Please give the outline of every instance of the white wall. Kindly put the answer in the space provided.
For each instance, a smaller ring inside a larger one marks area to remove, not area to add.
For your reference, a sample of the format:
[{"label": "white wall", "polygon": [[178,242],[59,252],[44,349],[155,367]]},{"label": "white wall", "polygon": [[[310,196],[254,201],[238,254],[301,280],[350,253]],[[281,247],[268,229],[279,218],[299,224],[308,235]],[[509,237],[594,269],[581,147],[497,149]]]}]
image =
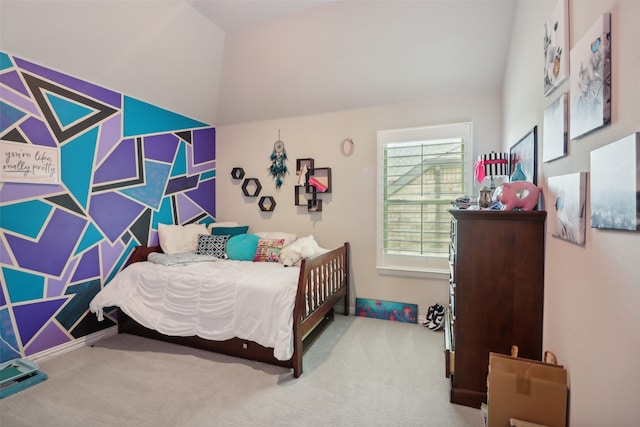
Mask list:
[{"label": "white wall", "polygon": [[359,1],[337,1],[230,32],[226,36],[218,125],[369,107],[377,105],[416,101],[421,99],[464,94],[477,91],[500,91],[515,8],[515,1],[422,0],[418,1],[363,0]]},{"label": "white wall", "polygon": [[207,123],[215,125],[224,43],[224,33],[185,2],[140,1],[14,1],[0,0],[0,49],[19,57],[82,79]]},{"label": "white wall", "polygon": [[[640,343],[640,234],[636,232],[611,231],[591,229],[588,222],[585,247],[576,246],[551,236],[549,222],[555,220],[551,200],[546,200],[548,210],[545,303],[544,348],[555,352],[560,362],[567,366],[570,378],[570,420],[572,426],[637,425],[640,418],[640,372],[637,367]],[[603,0],[593,1],[570,1],[570,46],[574,46],[591,25],[606,12],[612,13],[612,124],[585,137],[569,142],[568,157],[539,165],[539,182],[545,190],[548,177],[589,170],[589,156],[591,151],[640,130],[640,80],[637,73],[640,68],[640,2],[633,0]],[[520,1],[517,13],[504,87],[504,147],[509,147],[536,124],[541,136],[543,110],[559,93],[569,92],[570,82],[566,82],[552,96],[544,98],[542,86],[542,30],[544,21],[549,18],[557,1]],[[538,159],[543,155],[539,146]]]},{"label": "white wall", "polygon": [[[326,246],[334,246],[348,240],[353,244],[355,296],[417,303],[423,311],[428,304],[447,301],[447,280],[433,281],[379,276],[375,269],[375,190],[376,130],[465,121],[474,121],[475,154],[498,148],[500,141],[500,99],[495,89],[479,88],[480,92],[462,96],[409,103],[221,127],[218,131],[218,188],[217,201],[219,217],[245,222],[254,228],[292,230],[301,235],[314,233]],[[200,120],[214,124],[218,111],[227,107],[224,103],[217,106],[225,34],[188,4],[182,2],[144,1],[80,1],[63,0],[29,1],[0,0],[0,49],[17,56]],[[324,213],[311,216],[293,204],[292,175],[279,192],[269,185],[266,170],[272,147],[279,131],[286,144],[290,158],[289,166],[294,170],[296,157],[315,157],[318,166],[332,167],[335,191],[325,200]],[[265,186],[263,193],[275,195],[278,207],[271,215],[260,214],[255,203],[246,203],[241,194],[240,185],[231,181],[229,173],[233,166],[244,166],[248,173],[258,176]],[[339,152],[339,144],[347,136],[357,143],[354,155],[346,159]],[[511,18],[512,8],[495,5],[495,15],[489,19]],[[331,63],[331,47],[327,45],[315,61]],[[411,53],[422,54],[422,44],[404,43]],[[473,22],[478,21],[470,8],[464,15]],[[491,34],[490,39],[500,50],[504,45]],[[345,93],[334,92],[332,96],[344,99]],[[274,106],[283,100],[273,96]],[[407,5],[414,13],[418,5]],[[269,60],[268,52],[257,52]],[[410,20],[415,27],[415,16]]]},{"label": "white wall", "polygon": [[[491,92],[463,97],[426,100],[419,102],[379,106],[378,107],[217,127],[217,212],[219,221],[233,220],[251,226],[250,231],[292,231],[300,236],[313,234],[322,246],[335,247],[348,240],[352,246],[353,274],[352,307],[355,297],[398,301],[419,304],[420,315],[424,316],[426,307],[436,302],[446,304],[448,292],[448,276],[439,281],[378,275],[376,268],[376,135],[377,130],[390,129],[468,121],[474,122],[475,154],[498,148],[501,121],[500,96]],[[295,167],[297,158],[315,158],[315,167],[331,167],[333,193],[320,196],[323,200],[323,212],[309,214],[305,208],[294,206]],[[273,196],[278,204],[273,213],[260,213],[256,199],[243,197],[240,181],[232,180],[230,173],[233,167],[243,167],[248,177],[258,178],[263,186],[260,196]],[[286,165],[293,171],[278,191],[267,171],[274,142],[278,139],[278,131],[285,146],[289,160]],[[348,137],[353,138],[356,152],[348,158],[340,153],[341,140]]]}]

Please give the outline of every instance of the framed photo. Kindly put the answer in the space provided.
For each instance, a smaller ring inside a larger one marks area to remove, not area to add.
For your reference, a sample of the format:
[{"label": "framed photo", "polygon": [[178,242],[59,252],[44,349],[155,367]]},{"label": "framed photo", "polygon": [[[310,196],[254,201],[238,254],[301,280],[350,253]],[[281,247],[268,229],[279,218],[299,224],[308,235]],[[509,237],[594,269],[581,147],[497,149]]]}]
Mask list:
[{"label": "framed photo", "polygon": [[544,95],[548,96],[562,83],[566,80],[569,75],[569,33],[568,10],[568,0],[559,0],[550,17],[544,24],[543,48],[544,60]]},{"label": "framed photo", "polygon": [[549,177],[548,182],[548,188],[551,201],[552,211],[555,212],[555,220],[550,218],[550,225],[552,236],[562,239],[581,246],[585,245],[586,219],[586,180],[587,174],[584,172],[580,172],[561,176]]},{"label": "framed photo", "polygon": [[543,147],[542,156],[543,162],[549,162],[567,155],[567,140],[568,136],[567,123],[567,112],[568,96],[565,92],[553,102],[544,110],[543,135],[542,141]]},{"label": "framed photo", "polygon": [[627,230],[636,231],[640,230],[640,131],[592,151],[590,155],[591,183],[590,201],[591,205],[591,228],[597,228]]},{"label": "framed photo", "polygon": [[571,67],[571,83],[570,92],[571,96],[570,113],[570,138],[574,139],[585,135],[611,122],[611,32],[610,25],[611,17],[610,13],[605,13],[588,31],[573,48],[570,53]]},{"label": "framed photo", "polygon": [[537,163],[536,159],[537,141],[537,126],[534,126],[531,130],[510,148],[509,165],[509,173],[512,181],[517,180],[523,180],[537,184]]}]

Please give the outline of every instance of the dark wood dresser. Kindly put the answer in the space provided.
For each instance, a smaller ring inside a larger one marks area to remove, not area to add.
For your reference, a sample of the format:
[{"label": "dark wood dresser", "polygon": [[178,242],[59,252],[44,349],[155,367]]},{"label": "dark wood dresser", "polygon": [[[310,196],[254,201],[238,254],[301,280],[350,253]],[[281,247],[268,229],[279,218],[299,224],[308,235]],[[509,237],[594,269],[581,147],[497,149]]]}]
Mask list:
[{"label": "dark wood dresser", "polygon": [[451,380],[450,402],[478,408],[486,401],[489,352],[509,354],[512,345],[517,345],[521,357],[541,360],[542,351],[543,306],[544,292],[545,211],[491,211],[451,210],[452,220],[450,255],[450,299],[445,322],[445,340],[446,374]]}]

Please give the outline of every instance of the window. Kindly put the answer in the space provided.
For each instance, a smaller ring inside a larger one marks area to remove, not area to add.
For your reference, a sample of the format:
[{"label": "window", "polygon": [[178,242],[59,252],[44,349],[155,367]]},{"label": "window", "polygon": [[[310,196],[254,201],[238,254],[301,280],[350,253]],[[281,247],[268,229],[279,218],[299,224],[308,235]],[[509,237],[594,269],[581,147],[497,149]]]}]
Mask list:
[{"label": "window", "polygon": [[435,276],[448,275],[448,257],[450,237],[450,203],[458,197],[466,194],[471,187],[472,123],[461,123],[447,125],[382,131],[378,131],[378,188],[377,211],[377,268],[381,273],[420,276]]}]

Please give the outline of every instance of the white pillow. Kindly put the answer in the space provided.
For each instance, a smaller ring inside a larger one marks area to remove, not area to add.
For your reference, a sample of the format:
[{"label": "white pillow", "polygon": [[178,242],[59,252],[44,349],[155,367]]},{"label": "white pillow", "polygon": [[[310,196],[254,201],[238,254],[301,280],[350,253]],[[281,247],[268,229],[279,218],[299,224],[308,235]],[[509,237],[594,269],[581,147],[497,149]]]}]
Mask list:
[{"label": "white pillow", "polygon": [[225,222],[218,222],[210,223],[208,227],[210,233],[212,229],[218,227],[233,227],[240,226],[240,224],[236,222],[232,221],[229,221]]},{"label": "white pillow", "polygon": [[295,241],[297,237],[296,235],[291,233],[277,232],[256,232],[258,233],[253,233],[264,239],[277,240],[284,239],[283,248]]},{"label": "white pillow", "polygon": [[197,247],[199,234],[211,234],[205,224],[170,225],[168,224],[158,224],[159,243],[164,253],[171,254],[189,252],[195,252]]}]

